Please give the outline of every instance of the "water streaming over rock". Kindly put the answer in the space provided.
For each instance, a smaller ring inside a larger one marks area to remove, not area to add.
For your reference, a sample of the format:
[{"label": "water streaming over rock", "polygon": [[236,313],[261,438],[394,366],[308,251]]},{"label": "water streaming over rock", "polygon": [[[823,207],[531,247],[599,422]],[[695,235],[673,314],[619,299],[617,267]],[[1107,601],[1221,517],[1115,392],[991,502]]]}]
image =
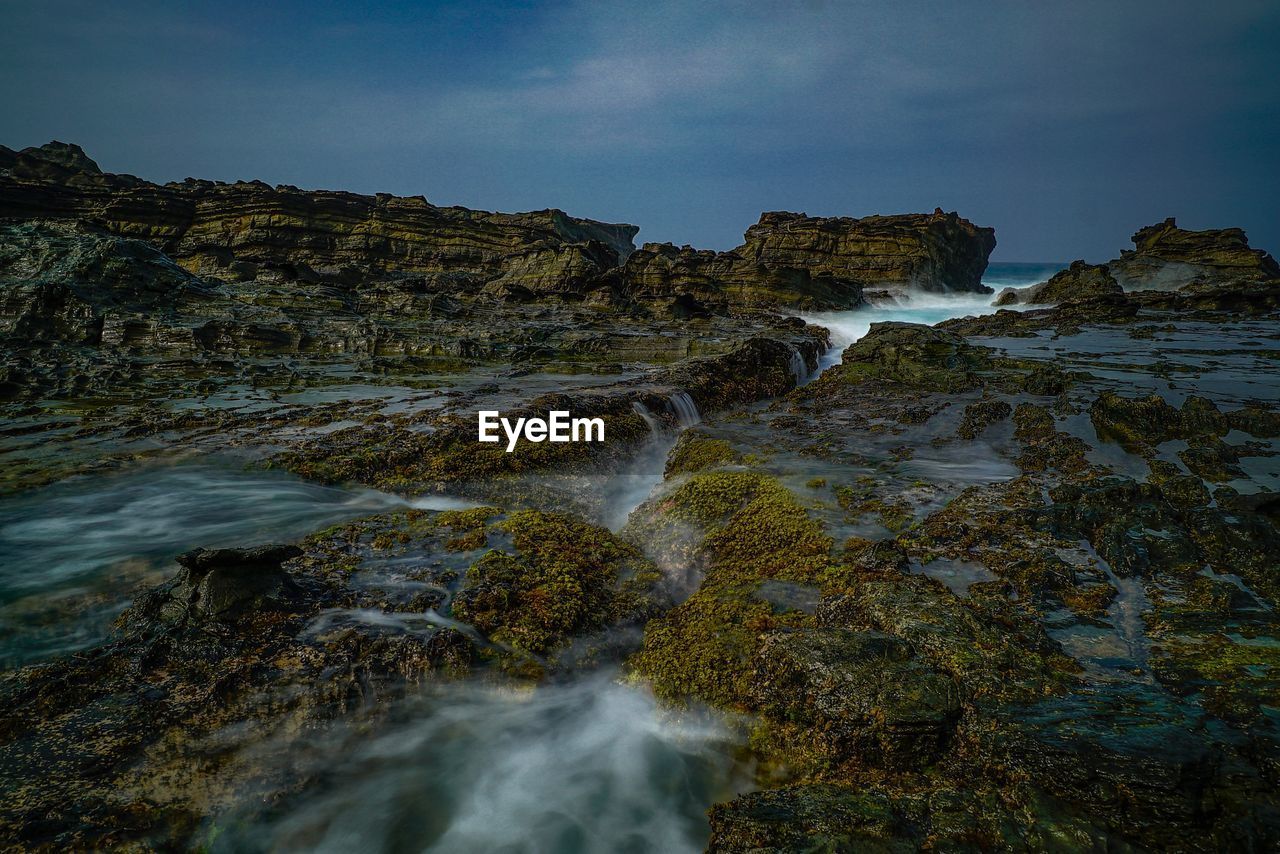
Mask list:
[{"label": "water streaming over rock", "polygon": [[682,428],[692,427],[702,422],[702,418],[695,402],[689,394],[684,392],[676,392],[669,399],[669,403],[676,417],[679,424]]},{"label": "water streaming over rock", "polygon": [[659,433],[661,429],[661,425],[657,417],[640,401],[633,401],[632,408],[635,413],[644,420],[651,432],[655,434]]},{"label": "water streaming over rock", "polygon": [[[305,737],[305,750],[286,751],[292,757],[308,756],[317,783],[263,813],[260,800],[245,795],[243,820],[223,817],[209,833],[213,851],[269,848],[273,850],[580,851],[697,851],[707,842],[706,809],[750,785],[735,761],[736,740],[727,728],[711,719],[668,716],[642,687],[621,684],[606,672],[526,691],[503,690],[472,682],[439,684],[395,710],[395,724],[373,736],[359,729]],[[447,509],[471,505],[443,495],[408,501],[386,493],[332,489],[277,475],[188,468],[141,474],[138,486],[108,488],[89,479],[67,489],[65,497],[49,491],[0,529],[0,558],[16,548],[31,554],[8,565],[31,565],[36,552],[53,555],[55,571],[81,586],[106,566],[140,556],[154,565],[189,547],[296,538],[332,521],[403,507]],[[627,466],[609,476],[603,501],[608,526],[616,530],[662,480],[663,463],[677,434],[638,400],[631,408],[649,427],[653,437]],[[825,368],[875,320],[902,319],[930,322],[990,308],[990,296],[924,297],[908,306],[879,307],[812,318],[833,331],[833,345],[818,365]],[[357,609],[323,614],[311,630],[324,631],[343,620],[379,620],[396,627],[412,616]],[[702,423],[697,403],[688,392],[675,392],[666,404],[681,429]],[[811,376],[803,355],[793,349],[788,365],[798,384]],[[20,590],[23,580],[15,577],[9,590]]]},{"label": "water streaming over rock", "polygon": [[470,683],[440,687],[420,699],[421,708],[406,711],[404,721],[375,738],[344,744],[338,732],[330,744],[310,744],[321,752],[320,782],[287,806],[255,820],[224,822],[231,830],[216,837],[213,850],[237,851],[244,846],[285,851],[419,851],[692,852],[702,850],[709,833],[703,813],[707,805],[744,789],[747,782],[735,768],[732,734],[715,719],[687,713],[678,719],[664,712],[646,690],[618,683],[606,672],[562,684],[545,685],[533,691],[506,690]]},{"label": "water streaming over rock", "polygon": [[797,386],[803,385],[808,376],[808,369],[804,358],[798,349],[792,349],[789,355],[789,367]]},{"label": "water streaming over rock", "polygon": [[398,496],[370,489],[345,489],[310,483],[284,473],[210,464],[150,466],[123,473],[74,478],[0,502],[0,662],[9,665],[24,663],[86,647],[104,638],[111,619],[129,602],[138,586],[160,580],[172,569],[171,558],[193,547],[241,546],[293,540],[335,522],[407,506],[429,509],[452,509],[475,505],[445,496],[429,496],[409,502]]}]

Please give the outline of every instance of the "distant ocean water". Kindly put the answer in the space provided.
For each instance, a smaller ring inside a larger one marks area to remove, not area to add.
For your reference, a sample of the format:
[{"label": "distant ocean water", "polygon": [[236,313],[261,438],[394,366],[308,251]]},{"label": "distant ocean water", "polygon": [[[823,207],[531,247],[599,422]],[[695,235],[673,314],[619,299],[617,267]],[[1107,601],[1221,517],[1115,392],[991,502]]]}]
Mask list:
[{"label": "distant ocean water", "polygon": [[1045,281],[1056,273],[1066,268],[1069,264],[1052,262],[991,262],[982,279],[983,283],[997,290],[1007,287],[1021,287]]}]

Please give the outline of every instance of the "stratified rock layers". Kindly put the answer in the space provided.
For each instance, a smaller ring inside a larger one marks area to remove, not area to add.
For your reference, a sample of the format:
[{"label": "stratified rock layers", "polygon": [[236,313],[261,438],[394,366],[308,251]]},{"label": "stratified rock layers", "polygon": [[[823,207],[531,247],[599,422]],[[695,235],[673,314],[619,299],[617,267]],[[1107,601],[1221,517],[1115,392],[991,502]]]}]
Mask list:
[{"label": "stratified rock layers", "polygon": [[1154,289],[1171,290],[1189,286],[1218,286],[1224,283],[1255,282],[1280,279],[1280,266],[1265,250],[1250,248],[1245,231],[1238,228],[1192,231],[1178,227],[1173,217],[1161,223],[1143,228],[1131,236],[1136,249],[1123,251],[1121,257],[1108,265],[1113,276],[1127,290]]},{"label": "stratified rock layers", "polygon": [[754,305],[789,305],[818,308],[852,308],[864,302],[864,292],[912,290],[990,292],[980,281],[995,243],[994,229],[977,227],[953,212],[853,218],[817,218],[795,213],[767,212],[746,233],[743,245],[723,254],[667,244],[647,244],[629,257],[620,274],[628,293],[641,300],[672,300],[675,308],[714,310],[729,304]]},{"label": "stratified rock layers", "polygon": [[473,290],[513,269],[536,267],[520,284],[532,290],[565,291],[615,265],[630,252],[637,227],[573,218],[556,209],[513,215],[431,205],[425,198],[299,190],[290,186],[273,187],[258,181],[229,184],[192,180],[160,186],[129,176],[104,173],[76,146],[53,143],[19,152],[0,151],[0,217],[80,219],[119,235],[145,239],[193,272],[235,281],[275,272],[289,279],[349,281],[394,273],[422,275],[432,279],[454,278],[455,291]]},{"label": "stratified rock layers", "polygon": [[634,252],[635,226],[574,218],[556,209],[510,215],[431,205],[425,198],[304,190],[254,181],[229,184],[191,179],[161,186],[131,176],[105,173],[77,146],[57,142],[16,152],[0,146],[0,218],[77,219],[119,236],[145,240],[195,274],[233,283],[264,279],[356,285],[378,277],[421,277],[426,288],[456,295],[480,294],[505,299],[596,296],[626,303],[651,303],[678,316],[759,307],[850,308],[863,302],[863,289],[984,290],[980,280],[995,242],[994,231],[942,212],[851,218],[815,218],[793,213],[766,213],[747,231],[744,245],[724,254],[652,243]]}]

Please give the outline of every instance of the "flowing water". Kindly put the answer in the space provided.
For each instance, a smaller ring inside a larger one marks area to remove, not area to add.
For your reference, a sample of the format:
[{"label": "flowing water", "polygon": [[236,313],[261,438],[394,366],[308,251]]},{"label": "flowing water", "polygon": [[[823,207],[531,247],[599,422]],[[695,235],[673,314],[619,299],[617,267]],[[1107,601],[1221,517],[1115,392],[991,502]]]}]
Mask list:
[{"label": "flowing water", "polygon": [[695,426],[701,422],[701,415],[695,402],[689,394],[684,392],[676,392],[668,399],[672,411],[675,415],[681,428]]},{"label": "flowing water", "polygon": [[525,692],[472,684],[454,685],[446,693],[424,696],[400,724],[353,747],[327,750],[329,767],[320,769],[321,781],[284,812],[230,823],[234,830],[218,836],[213,850],[344,851],[683,852],[701,851],[709,835],[703,810],[710,804],[731,797],[748,786],[729,731],[717,718],[688,713],[677,719],[661,709],[646,690],[617,683],[608,672]]},{"label": "flowing water", "polygon": [[249,471],[237,466],[199,465],[148,466],[123,473],[78,477],[0,501],[0,664],[10,667],[84,648],[104,638],[110,621],[123,609],[139,586],[157,582],[173,571],[172,557],[194,547],[244,546],[293,540],[332,523],[407,505],[403,498],[366,489],[350,490],[309,483],[281,472]]}]

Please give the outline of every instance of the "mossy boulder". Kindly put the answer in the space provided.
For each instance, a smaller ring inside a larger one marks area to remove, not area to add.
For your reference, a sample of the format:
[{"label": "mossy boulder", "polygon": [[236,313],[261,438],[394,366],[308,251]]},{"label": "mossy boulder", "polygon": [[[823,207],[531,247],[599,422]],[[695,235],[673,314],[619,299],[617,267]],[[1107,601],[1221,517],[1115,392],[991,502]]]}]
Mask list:
[{"label": "mossy boulder", "polygon": [[909,645],[922,663],[955,680],[966,703],[983,698],[1011,699],[1041,696],[1056,691],[1072,680],[1075,667],[1046,635],[1041,626],[1012,607],[1003,597],[974,596],[958,598],[939,582],[921,575],[884,574],[877,577],[865,577],[843,594],[827,598],[816,614],[821,627],[885,633]]},{"label": "mossy boulder", "polygon": [[821,587],[829,580],[831,541],[786,488],[768,476],[746,472],[698,473],[670,495],[641,507],[627,528],[628,536],[644,538],[656,544],[673,543],[684,545],[688,559],[705,567],[705,576],[692,596],[668,613],[648,623],[642,648],[630,659],[632,670],[650,681],[659,696],[673,701],[700,700],[724,707],[743,708],[754,706],[750,683],[755,659],[766,630],[812,624],[812,617],[800,610],[777,613],[766,597],[755,596],[764,582],[772,580]]},{"label": "mossy boulder", "polygon": [[992,367],[989,351],[985,348],[971,344],[958,335],[925,325],[896,322],[873,323],[868,334],[843,351],[841,373],[846,381],[869,379],[892,380],[914,388],[931,391],[956,392],[975,388],[981,384],[979,373]]},{"label": "mossy boulder", "polygon": [[1091,469],[1087,456],[1090,447],[1081,439],[1058,430],[1053,416],[1046,408],[1030,403],[1020,403],[1014,412],[1015,436],[1022,444],[1023,449],[1016,462],[1023,472],[1031,473],[1055,470],[1067,475],[1080,475]]},{"label": "mossy boulder", "polygon": [[1058,272],[1047,281],[1026,289],[1019,297],[1019,302],[1026,304],[1057,304],[1083,301],[1122,294],[1124,290],[1111,274],[1106,265],[1092,265],[1078,260],[1071,263],[1068,269]]},{"label": "mossy boulder", "polygon": [[1231,428],[1228,418],[1208,399],[1194,395],[1187,398],[1181,408],[1175,408],[1157,394],[1135,399],[1105,390],[1094,401],[1089,411],[1092,422],[1099,437],[1117,442],[1127,449],[1145,456],[1153,455],[1151,449],[1165,441],[1225,435]]},{"label": "mossy boulder", "polygon": [[991,425],[1008,418],[1013,410],[1009,403],[999,398],[986,398],[965,407],[961,422],[956,431],[959,437],[971,440],[975,438]]}]

